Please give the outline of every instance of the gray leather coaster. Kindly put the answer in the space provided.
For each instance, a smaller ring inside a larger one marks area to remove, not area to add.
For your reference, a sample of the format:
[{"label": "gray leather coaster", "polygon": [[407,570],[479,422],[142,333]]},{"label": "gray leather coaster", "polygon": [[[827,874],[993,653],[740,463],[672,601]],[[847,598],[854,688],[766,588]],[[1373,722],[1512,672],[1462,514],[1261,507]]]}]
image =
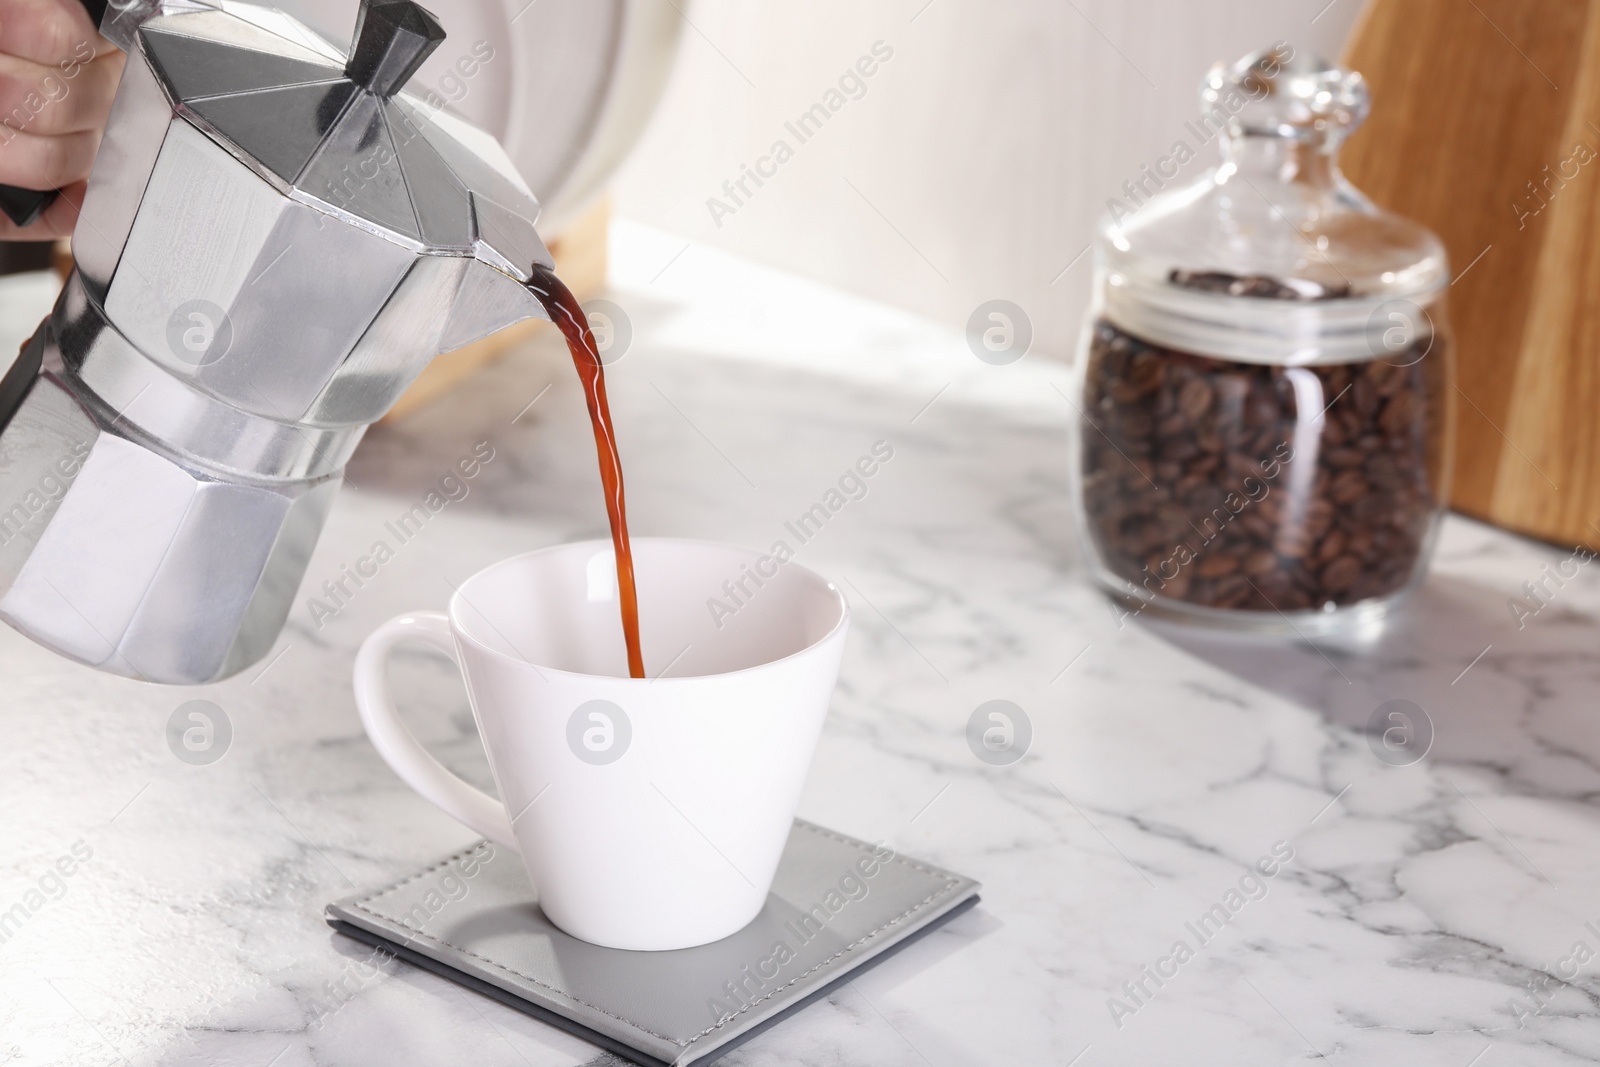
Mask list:
[{"label": "gray leather coaster", "polygon": [[331,904],[326,913],[332,927],[581,1036],[642,1065],[704,1064],[976,902],[979,883],[797,819],[764,909],[747,928],[714,944],[669,952],[632,952],[599,947],[568,936],[545,920],[517,855],[483,841],[391,886]]}]

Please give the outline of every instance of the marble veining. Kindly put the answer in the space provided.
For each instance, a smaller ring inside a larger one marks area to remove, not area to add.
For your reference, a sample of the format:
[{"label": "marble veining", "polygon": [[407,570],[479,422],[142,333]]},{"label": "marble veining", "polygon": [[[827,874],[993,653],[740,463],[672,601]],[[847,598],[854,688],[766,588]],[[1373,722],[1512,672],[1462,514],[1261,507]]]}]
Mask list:
[{"label": "marble veining", "polygon": [[[1067,522],[1065,365],[1036,357],[998,368],[974,359],[960,336],[911,316],[636,227],[618,227],[613,299],[631,319],[632,345],[609,373],[636,531],[768,545],[862,453],[887,440],[895,457],[796,557],[842,584],[856,612],[842,679],[801,809],[804,817],[981,879],[983,905],[726,1058],[729,1065],[1248,1064],[1568,1065],[1600,1061],[1600,661],[1600,570],[1584,564],[1530,615],[1524,587],[1572,555],[1455,517],[1446,522],[1432,575],[1404,613],[1380,634],[1269,645],[1117,616],[1085,582]],[[562,353],[547,335],[409,420],[373,430],[357,456],[274,658],[236,679],[192,692],[146,686],[69,665],[7,630],[0,641],[0,1062],[33,1065],[569,1065],[619,1062],[570,1036],[331,933],[320,918],[326,901],[386,882],[469,842],[471,835],[402,786],[362,736],[350,695],[350,661],[366,632],[400,610],[442,607],[453,584],[508,553],[605,532],[581,394]],[[447,663],[419,650],[394,666],[407,717],[441,760],[486,788],[489,776],[460,684]],[[462,457],[486,441],[495,459],[331,614],[310,602]],[[1008,767],[978,761],[965,743],[968,716],[989,699],[1014,700],[1033,726],[1028,754]],[[1428,757],[1405,767],[1380,761],[1366,729],[1375,708],[1394,699],[1423,707],[1435,728]],[[212,700],[232,723],[231,747],[209,766],[179,761],[167,743],[167,720],[188,699]],[[13,333],[43,310],[14,299],[0,306]]]}]

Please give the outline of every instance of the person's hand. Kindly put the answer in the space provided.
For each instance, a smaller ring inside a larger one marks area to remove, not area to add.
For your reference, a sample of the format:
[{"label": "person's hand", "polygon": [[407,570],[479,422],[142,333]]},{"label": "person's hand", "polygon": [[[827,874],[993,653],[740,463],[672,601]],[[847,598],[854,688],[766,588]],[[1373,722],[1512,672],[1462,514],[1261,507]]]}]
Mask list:
[{"label": "person's hand", "polygon": [[123,66],[124,55],[103,38],[78,0],[0,0],[0,184],[40,190],[62,189],[62,193],[35,223],[21,230],[0,212],[0,240],[44,240],[69,235],[76,223],[85,188]]}]

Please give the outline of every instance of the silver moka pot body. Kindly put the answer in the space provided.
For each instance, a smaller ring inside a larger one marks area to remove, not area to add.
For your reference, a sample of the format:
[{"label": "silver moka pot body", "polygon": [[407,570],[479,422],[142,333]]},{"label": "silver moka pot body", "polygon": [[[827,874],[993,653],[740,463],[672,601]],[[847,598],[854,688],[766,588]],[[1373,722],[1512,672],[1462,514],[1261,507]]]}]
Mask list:
[{"label": "silver moka pot body", "polygon": [[367,0],[348,55],[281,12],[227,0],[113,0],[101,30],[130,55],[73,239],[76,267],[57,304],[0,384],[0,618],[39,642],[97,669],[162,683],[197,684],[224,678],[263,658],[283,625],[348,459],[369,424],[381,417],[433,357],[543,311],[521,284],[550,257],[534,228],[539,206],[494,138],[402,91],[404,84],[444,35],[431,15],[410,0]]}]

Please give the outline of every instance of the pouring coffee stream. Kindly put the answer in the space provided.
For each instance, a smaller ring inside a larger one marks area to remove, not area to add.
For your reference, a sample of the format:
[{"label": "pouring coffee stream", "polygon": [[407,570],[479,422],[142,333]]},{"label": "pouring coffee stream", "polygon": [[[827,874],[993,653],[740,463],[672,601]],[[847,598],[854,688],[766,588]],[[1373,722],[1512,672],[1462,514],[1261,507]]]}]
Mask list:
[{"label": "pouring coffee stream", "polygon": [[561,330],[583,385],[588,410],[593,429],[615,555],[619,602],[630,676],[636,678],[645,678],[639,633],[639,622],[634,567],[627,525],[622,467],[605,387],[604,367],[587,318],[574,294],[545,265],[534,263],[525,288],[538,299],[552,322]]}]

